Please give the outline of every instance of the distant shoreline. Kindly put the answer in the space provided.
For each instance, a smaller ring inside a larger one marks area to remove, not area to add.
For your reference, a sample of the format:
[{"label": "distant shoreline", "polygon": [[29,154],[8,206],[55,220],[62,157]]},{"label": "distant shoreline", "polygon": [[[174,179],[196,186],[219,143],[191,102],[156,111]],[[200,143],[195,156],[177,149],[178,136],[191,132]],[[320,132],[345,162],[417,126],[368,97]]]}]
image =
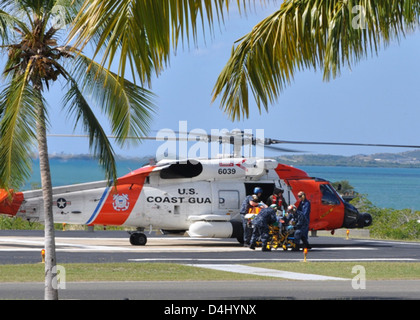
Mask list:
[{"label": "distant shoreline", "polygon": [[[276,157],[269,157],[275,159],[279,162],[287,165],[298,166],[330,166],[353,167],[373,167],[406,168],[420,168],[420,150],[397,153],[378,153],[370,155],[358,154],[360,155],[346,156],[332,155],[314,154],[284,155]],[[65,161],[72,160],[95,160],[93,156],[89,154],[67,154],[61,153],[59,154],[50,154],[49,156],[50,160],[61,160]],[[116,155],[116,161],[137,161],[147,163],[155,157],[151,155],[147,156],[131,157]],[[37,160],[35,156],[32,159]]]},{"label": "distant shoreline", "polygon": [[[95,160],[94,156],[90,154],[63,154],[59,153],[61,154],[50,154],[49,157],[50,160]],[[117,156],[115,157],[117,161],[141,161],[148,160],[155,157],[152,156],[136,157],[128,157],[119,155],[115,155]],[[38,156],[33,156],[32,159],[34,160],[38,160]]]},{"label": "distant shoreline", "polygon": [[287,165],[300,166],[330,166],[353,167],[367,167],[412,168],[420,168],[420,151],[412,151],[414,152],[409,152],[394,154],[390,153],[386,154],[360,155],[348,156],[322,155],[289,155],[276,157],[276,160]]}]

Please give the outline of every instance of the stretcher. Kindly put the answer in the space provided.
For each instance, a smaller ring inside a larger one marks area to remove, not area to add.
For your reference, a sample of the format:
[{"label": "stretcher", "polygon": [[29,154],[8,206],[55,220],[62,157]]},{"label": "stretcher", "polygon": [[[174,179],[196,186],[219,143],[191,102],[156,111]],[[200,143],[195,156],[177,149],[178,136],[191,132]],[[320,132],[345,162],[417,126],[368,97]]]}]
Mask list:
[{"label": "stretcher", "polygon": [[[280,223],[277,222],[269,226],[269,240],[267,243],[267,249],[276,249],[281,248],[285,251],[295,248],[294,235],[294,228],[286,225],[284,220],[280,219]],[[246,227],[253,228],[252,224],[252,220],[257,216],[261,209],[257,207],[250,208],[249,213],[244,216],[248,221]],[[262,246],[262,242],[259,240],[257,240],[256,244],[257,248]]]},{"label": "stretcher", "polygon": [[[269,239],[267,243],[267,249],[276,249],[281,248],[286,252],[289,248],[291,249],[295,248],[294,235],[294,229],[287,228],[283,223],[285,222],[281,220],[281,223],[275,223],[269,226]],[[259,240],[257,240],[256,244],[257,248],[262,246],[262,242]]]},{"label": "stretcher", "polygon": [[267,244],[267,248],[275,249],[282,248],[286,252],[289,248],[293,249],[295,247],[294,236],[294,229],[287,228],[283,223],[276,223],[269,226],[269,232],[270,238]]}]

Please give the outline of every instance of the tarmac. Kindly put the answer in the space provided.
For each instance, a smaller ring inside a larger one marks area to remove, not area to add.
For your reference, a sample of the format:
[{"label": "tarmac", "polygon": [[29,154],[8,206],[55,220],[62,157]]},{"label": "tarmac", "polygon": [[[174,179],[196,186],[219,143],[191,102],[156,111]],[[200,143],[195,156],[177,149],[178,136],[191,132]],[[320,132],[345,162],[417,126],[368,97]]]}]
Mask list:
[{"label": "tarmac", "polygon": [[[354,289],[351,281],[306,281],[294,280],[260,281],[143,281],[99,282],[75,282],[67,283],[65,289],[59,289],[59,300],[132,300],[163,301],[167,305],[179,301],[184,301],[184,305],[191,305],[196,301],[218,301],[225,304],[227,300],[246,301],[306,300],[420,300],[420,280],[385,280],[367,281],[365,289]],[[0,300],[42,300],[44,296],[44,283],[34,283],[0,283]],[[148,308],[154,305],[149,303],[135,305],[139,307],[144,306]]]},{"label": "tarmac", "polygon": [[[85,263],[118,262],[133,263],[156,262],[169,262],[189,265],[199,268],[206,268],[267,276],[267,280],[233,281],[137,281],[107,282],[74,282],[66,283],[66,288],[58,290],[60,299],[100,300],[157,300],[161,301],[174,300],[246,300],[250,299],[267,300],[287,299],[285,300],[306,299],[315,300],[330,299],[346,300],[363,299],[420,299],[420,280],[369,280],[368,275],[364,287],[355,282],[355,275],[349,272],[349,278],[340,278],[260,268],[246,265],[255,262],[301,262],[304,258],[302,252],[276,250],[269,253],[242,247],[233,239],[195,239],[184,237],[170,237],[151,234],[146,246],[130,246],[127,232],[100,231],[102,232],[67,231],[56,233],[56,247],[58,263]],[[355,231],[351,230],[349,239],[344,235],[325,236],[311,237],[310,241],[313,248],[308,254],[308,264],[312,261],[352,261],[357,265],[367,261],[395,261],[407,263],[420,262],[420,242],[384,241],[356,237]],[[40,263],[40,252],[44,244],[43,231],[0,231],[0,264],[33,263]],[[43,299],[44,283],[0,283],[0,299]]]}]

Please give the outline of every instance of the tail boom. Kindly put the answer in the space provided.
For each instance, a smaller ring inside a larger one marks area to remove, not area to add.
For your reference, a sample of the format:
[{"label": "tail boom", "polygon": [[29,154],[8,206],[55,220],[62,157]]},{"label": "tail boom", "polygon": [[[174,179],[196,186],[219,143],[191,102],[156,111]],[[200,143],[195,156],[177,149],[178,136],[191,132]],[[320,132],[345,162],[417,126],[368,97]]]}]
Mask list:
[{"label": "tail boom", "polygon": [[24,197],[22,192],[18,192],[16,193],[12,190],[8,191],[3,189],[1,190],[0,191],[0,214],[2,214],[10,216],[15,216],[20,208],[23,201],[24,201]]}]

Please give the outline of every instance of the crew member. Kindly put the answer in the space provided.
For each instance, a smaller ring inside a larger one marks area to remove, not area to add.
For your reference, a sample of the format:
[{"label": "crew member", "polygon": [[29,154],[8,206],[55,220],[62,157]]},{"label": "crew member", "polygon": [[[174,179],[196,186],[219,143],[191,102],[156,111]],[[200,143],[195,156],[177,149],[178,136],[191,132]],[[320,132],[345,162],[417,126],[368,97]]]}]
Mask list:
[{"label": "crew member", "polygon": [[269,197],[267,198],[266,203],[269,206],[276,203],[278,210],[284,210],[286,213],[288,206],[288,205],[286,201],[283,196],[283,194],[284,190],[276,187],[275,189],[274,187],[273,194]]},{"label": "crew member", "polygon": [[284,219],[285,226],[292,226],[293,229],[293,227],[296,223],[297,219],[297,209],[295,205],[289,205],[286,212]]},{"label": "crew member", "polygon": [[254,187],[254,194],[252,195],[248,195],[244,200],[241,207],[240,212],[242,221],[243,229],[244,242],[244,246],[249,246],[252,234],[252,230],[253,230],[248,224],[248,219],[245,218],[245,215],[250,212],[250,208],[251,209],[259,206],[260,198],[263,192],[262,188],[258,187]]},{"label": "crew member", "polygon": [[262,244],[262,251],[271,251],[271,248],[267,248],[267,244],[269,239],[269,226],[277,221],[278,221],[276,213],[277,205],[272,205],[267,208],[263,208],[258,215],[254,218],[252,222],[253,226],[253,233],[252,233],[250,249],[255,250],[256,242],[259,237],[260,237]]},{"label": "crew member", "polygon": [[295,235],[295,242],[296,246],[293,250],[299,250],[300,241],[301,239],[305,249],[311,249],[311,246],[309,245],[308,238],[310,218],[311,205],[310,201],[306,198],[306,194],[302,190],[298,194],[298,198],[301,200],[297,208],[297,219]]}]

